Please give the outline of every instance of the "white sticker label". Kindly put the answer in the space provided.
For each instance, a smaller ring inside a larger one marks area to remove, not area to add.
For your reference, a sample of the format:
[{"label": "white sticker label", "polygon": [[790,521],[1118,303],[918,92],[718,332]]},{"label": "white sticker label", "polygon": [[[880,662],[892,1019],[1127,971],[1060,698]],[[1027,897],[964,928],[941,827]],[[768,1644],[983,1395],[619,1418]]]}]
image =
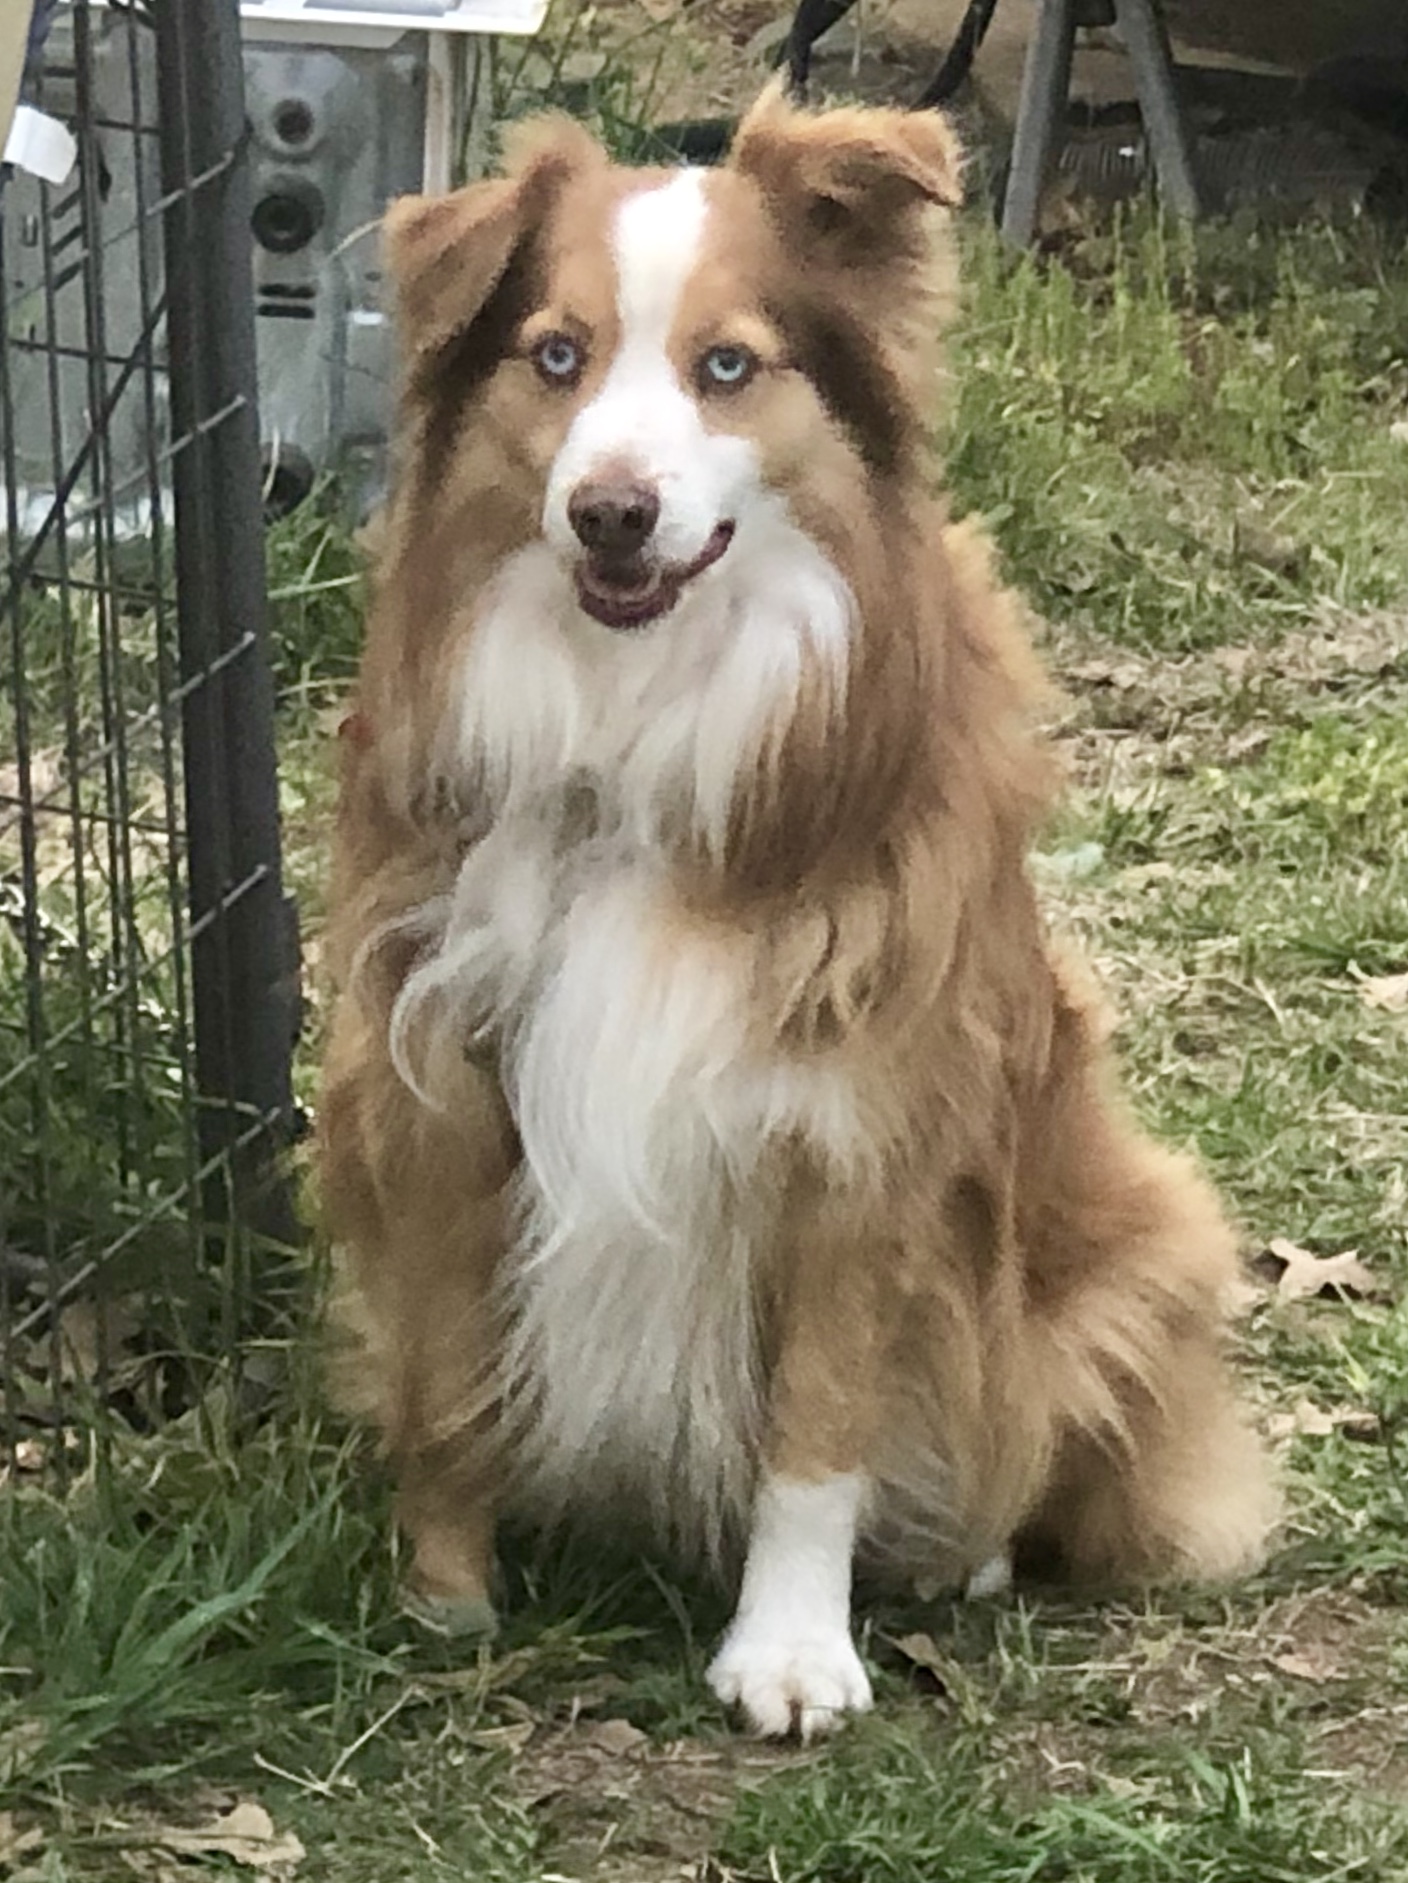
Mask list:
[{"label": "white sticker label", "polygon": [[51,184],[61,184],[68,178],[76,161],[77,145],[69,128],[57,120],[24,104],[17,107],[9,136],[4,148],[3,161],[21,168]]}]

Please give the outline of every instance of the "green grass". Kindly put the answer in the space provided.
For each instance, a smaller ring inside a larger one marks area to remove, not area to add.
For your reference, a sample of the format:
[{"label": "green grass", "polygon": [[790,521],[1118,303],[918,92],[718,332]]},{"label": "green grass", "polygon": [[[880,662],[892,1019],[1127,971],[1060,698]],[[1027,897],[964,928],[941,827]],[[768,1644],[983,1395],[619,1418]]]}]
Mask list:
[{"label": "green grass", "polygon": [[[1408,445],[1390,427],[1408,406],[1408,288],[1397,238],[1366,226],[1272,232],[1245,225],[1174,236],[1146,214],[1134,213],[1113,233],[1074,243],[1063,267],[1010,259],[984,232],[968,245],[972,311],[956,352],[957,393],[948,461],[957,499],[986,513],[997,527],[1011,568],[1043,612],[1142,649],[1172,651],[1269,637],[1308,620],[1328,601],[1351,609],[1393,605],[1408,587],[1408,540],[1398,523],[1408,491]],[[1275,540],[1272,568],[1254,552],[1258,536]]]},{"label": "green grass", "polygon": [[[1408,1874],[1408,1053],[1408,1018],[1365,1001],[1359,978],[1408,970],[1408,447],[1389,430],[1404,409],[1408,260],[1371,229],[1207,230],[1177,240],[1136,218],[1121,233],[1089,236],[1056,265],[1012,261],[976,226],[945,446],[959,505],[990,517],[1009,572],[1049,620],[1048,653],[1072,695],[1060,735],[1073,763],[1072,798],[1046,841],[1054,916],[1091,947],[1124,1014],[1123,1061],[1143,1115],[1207,1158],[1255,1249],[1279,1235],[1324,1253],[1355,1246],[1386,1286],[1383,1301],[1260,1302],[1250,1316],[1245,1364],[1266,1417],[1281,1429],[1293,1500],[1283,1549],[1260,1576],[1235,1590],[1094,1603],[1039,1589],[1009,1604],[862,1607],[880,1712],[829,1748],[768,1753],[736,1740],[701,1683],[723,1604],[659,1568],[576,1545],[511,1548],[505,1633],[477,1650],[438,1645],[396,1614],[386,1488],[372,1459],[321,1412],[305,1332],[255,1354],[243,1380],[219,1374],[197,1406],[74,1451],[75,1482],[62,1497],[21,1473],[0,1501],[0,1875],[9,1836],[40,1833],[11,1869],[30,1883],[236,1873],[225,1860],[162,1857],[162,1831],[253,1795],[306,1846],[299,1877],[357,1883],[584,1878],[932,1883],[1377,1883]],[[290,868],[314,953],[331,795],[332,727],[359,637],[358,555],[332,516],[307,507],[272,537]]]},{"label": "green grass", "polygon": [[1390,1876],[1403,1854],[1402,1836],[1387,1813],[1357,1799],[1344,1785],[1333,1849],[1324,1841],[1324,1790],[1295,1783],[1248,1751],[1219,1758],[1175,1742],[1153,1746],[1134,1770],[1087,1792],[1027,1793],[1001,1767],[1001,1748],[977,1733],[945,1734],[942,1744],[921,1716],[866,1729],[846,1760],[828,1762],[745,1800],[737,1814],[722,1855],[735,1877],[763,1880],[780,1873],[792,1883],[935,1882],[1091,1883],[1116,1876],[1133,1883],[1208,1883],[1234,1876],[1259,1883],[1296,1883]]}]

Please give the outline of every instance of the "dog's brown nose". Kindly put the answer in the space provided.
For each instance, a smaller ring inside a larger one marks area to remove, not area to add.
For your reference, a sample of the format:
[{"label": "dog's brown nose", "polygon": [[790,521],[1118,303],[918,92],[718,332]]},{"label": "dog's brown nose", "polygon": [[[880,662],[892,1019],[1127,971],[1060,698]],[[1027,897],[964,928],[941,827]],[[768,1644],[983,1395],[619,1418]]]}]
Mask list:
[{"label": "dog's brown nose", "polygon": [[659,495],[650,487],[632,480],[586,480],[575,489],[568,502],[568,521],[579,540],[588,551],[609,561],[623,561],[636,557],[644,549],[656,527],[660,511]]}]

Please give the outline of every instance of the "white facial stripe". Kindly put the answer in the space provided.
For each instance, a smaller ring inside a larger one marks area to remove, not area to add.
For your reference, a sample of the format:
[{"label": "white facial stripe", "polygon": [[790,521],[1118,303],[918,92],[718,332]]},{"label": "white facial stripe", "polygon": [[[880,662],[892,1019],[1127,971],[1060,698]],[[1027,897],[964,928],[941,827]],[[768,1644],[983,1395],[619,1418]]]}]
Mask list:
[{"label": "white facial stripe", "polygon": [[618,211],[612,245],[618,271],[617,307],[622,329],[621,353],[664,355],[688,280],[697,262],[708,211],[703,172],[689,167],[678,172],[666,185],[629,196]]},{"label": "white facial stripe", "polygon": [[756,448],[748,438],[706,428],[695,388],[684,383],[668,350],[698,262],[711,209],[705,172],[686,168],[661,185],[632,194],[619,207],[611,234],[621,338],[600,388],[575,419],[551,472],[544,511],[544,534],[560,554],[573,559],[581,552],[568,520],[568,502],[575,487],[607,468],[625,468],[659,493],[662,511],[651,548],[663,563],[681,565],[697,560],[720,522],[742,522],[746,501],[761,485]]}]

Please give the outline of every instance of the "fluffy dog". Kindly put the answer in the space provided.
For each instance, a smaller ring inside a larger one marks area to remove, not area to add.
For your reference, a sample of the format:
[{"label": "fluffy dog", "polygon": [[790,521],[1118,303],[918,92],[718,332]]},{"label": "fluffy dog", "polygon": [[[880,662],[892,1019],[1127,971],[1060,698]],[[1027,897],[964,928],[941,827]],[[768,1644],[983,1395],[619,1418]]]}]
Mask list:
[{"label": "fluffy dog", "polygon": [[1221,1348],[1234,1239],[1196,1170],[1140,1135],[1110,1096],[1099,1016],[1045,935],[1025,863],[1053,772],[1031,722],[1038,677],[979,539],[947,521],[925,464],[940,329],[954,283],[946,213],[960,199],[959,151],[939,117],[862,109],[802,115],[772,92],[748,117],[722,170],[620,168],[567,120],[517,128],[498,178],[393,206],[385,231],[405,350],[402,458],[345,756],[329,952],[339,981],[321,1112],[322,1174],[357,1346],[347,1377],[394,1459],[415,1599],[450,1617],[487,1602],[496,1516],[628,1522],[742,1580],[737,1611],[709,1679],[761,1732],[820,1731],[871,1699],[849,1627],[853,1561],[908,1580],[1000,1585],[1014,1545],[1038,1540],[1086,1575],[1226,1575],[1256,1559],[1273,1509],[1261,1452],[1240,1414]]}]

